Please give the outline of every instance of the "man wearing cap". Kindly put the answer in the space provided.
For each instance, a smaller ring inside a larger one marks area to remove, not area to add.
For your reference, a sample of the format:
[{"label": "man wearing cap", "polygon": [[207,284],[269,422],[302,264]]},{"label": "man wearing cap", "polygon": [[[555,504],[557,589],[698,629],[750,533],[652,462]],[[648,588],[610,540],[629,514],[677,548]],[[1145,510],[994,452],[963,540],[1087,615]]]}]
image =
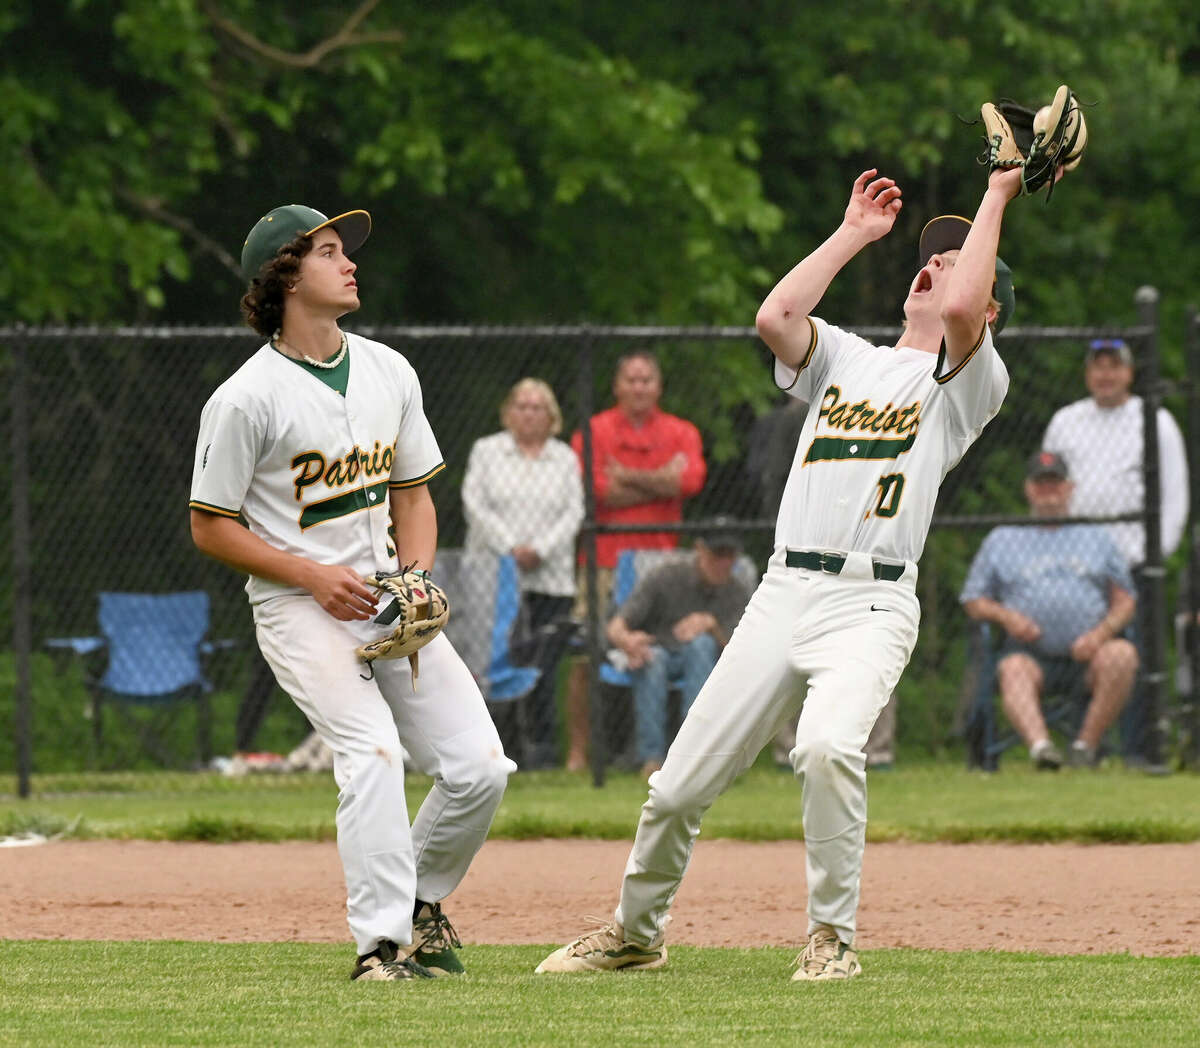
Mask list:
[{"label": "man wearing cap", "polygon": [[[997,659],[996,677],[1005,713],[1027,746],[1037,769],[1057,770],[1064,758],[1050,738],[1040,701],[1047,692],[1091,694],[1070,752],[1071,765],[1089,767],[1096,764],[1102,738],[1129,698],[1139,661],[1134,645],[1122,635],[1135,613],[1134,585],[1124,558],[1106,529],[1096,525],[999,526],[986,537],[972,563],[960,599],[970,618],[996,624],[1005,634]],[[1031,456],[1024,491],[1034,518],[1069,517],[1072,491],[1067,464],[1059,454],[1043,450]]]},{"label": "man wearing cap", "polygon": [[808,908],[804,946],[791,979],[805,985],[854,977],[862,970],[854,944],[866,824],[865,742],[912,655],[918,632],[917,568],[941,482],[1000,409],[1009,377],[992,340],[1013,309],[1011,281],[996,259],[1003,215],[1020,190],[1020,170],[992,171],[973,220],[947,215],[928,225],[919,245],[920,267],[904,300],[905,327],[896,346],[879,346],[813,315],[834,278],[863,250],[892,231],[902,203],[897,183],[872,168],[857,176],[839,227],[776,283],[757,313],[756,330],[775,356],[776,386],[809,406],[783,496],[767,570],[659,769],[652,777],[611,925],[587,932],[542,961],[539,973],[661,968],[667,961],[665,934],[669,909],[681,882],[705,810],[757,757],[779,726],[800,713],[791,763],[802,790]]},{"label": "man wearing cap", "polygon": [[[360,306],[355,263],[348,257],[368,238],[371,218],[362,210],[331,218],[303,205],[287,205],[270,211],[253,226],[243,246],[243,315],[266,342],[212,394],[202,413],[193,471],[190,507],[192,536],[199,550],[246,574],[259,647],[281,687],[288,692],[331,752],[338,789],[337,838],[348,891],[347,916],[359,955],[351,979],[399,982],[462,971],[457,937],[440,904],[457,886],[484,840],[514,764],[506,757],[475,681],[443,633],[421,650],[419,685],[407,659],[379,661],[365,674],[355,649],[391,631],[374,621],[378,601],[363,576],[410,565],[433,571],[438,520],[426,482],[445,466],[423,407],[419,380],[409,362],[385,345],[342,331],[337,321]],[[405,769],[408,764],[433,778],[433,786],[410,827],[405,796]]]},{"label": "man wearing cap", "polygon": [[[1097,339],[1088,344],[1083,377],[1090,396],[1060,408],[1052,417],[1043,439],[1043,447],[1064,457],[1075,485],[1070,510],[1074,516],[1109,516],[1142,511],[1144,504],[1143,398],[1131,393],[1135,364],[1129,345],[1121,339]],[[1176,550],[1182,538],[1189,505],[1189,480],[1185,445],[1178,425],[1165,407],[1158,408],[1157,427],[1160,468],[1162,554],[1167,558]],[[1121,719],[1122,753],[1128,765],[1145,765],[1149,757],[1148,714],[1141,689],[1136,689]],[[1145,530],[1139,520],[1106,525],[1133,573],[1140,597],[1146,597],[1142,574],[1145,557]]]},{"label": "man wearing cap", "polygon": [[647,572],[607,625],[607,637],[632,672],[636,723],[636,751],[644,777],[660,769],[666,752],[667,697],[673,682],[678,682],[680,693],[680,715],[685,717],[745,609],[753,588],[732,573],[742,547],[739,535],[719,525],[696,539],[691,554],[671,559]]}]

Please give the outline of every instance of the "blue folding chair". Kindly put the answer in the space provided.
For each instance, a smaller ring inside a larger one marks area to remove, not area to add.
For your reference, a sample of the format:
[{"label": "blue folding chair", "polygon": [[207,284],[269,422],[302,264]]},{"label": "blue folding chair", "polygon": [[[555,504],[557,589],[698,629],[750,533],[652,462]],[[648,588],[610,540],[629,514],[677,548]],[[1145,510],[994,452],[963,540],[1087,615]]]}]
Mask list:
[{"label": "blue folding chair", "polygon": [[535,667],[513,665],[511,658],[511,641],[521,608],[521,598],[518,569],[513,555],[506,555],[498,559],[495,602],[491,638],[491,649],[487,677],[489,701],[496,702],[518,701],[528,695],[538,683],[541,671]]},{"label": "blue folding chair", "polygon": [[156,595],[143,593],[103,592],[99,595],[98,623],[101,635],[92,637],[51,638],[45,642],[47,647],[71,651],[80,656],[103,652],[108,656],[103,674],[88,676],[93,743],[93,764],[103,763],[104,715],[108,708],[131,728],[141,747],[167,766],[175,762],[165,737],[181,703],[191,703],[195,706],[197,762],[203,766],[211,757],[211,711],[209,698],[212,688],[204,669],[207,655],[234,646],[234,641],[206,642],[210,621],[209,595],[201,590]]},{"label": "blue folding chair", "polygon": [[433,577],[447,594],[451,610],[445,632],[472,673],[488,705],[512,704],[519,739],[522,747],[528,738],[524,700],[538,683],[542,672],[536,667],[515,665],[512,660],[511,646],[513,631],[521,611],[521,595],[517,565],[512,555],[499,556],[490,552],[443,549],[438,551]]}]

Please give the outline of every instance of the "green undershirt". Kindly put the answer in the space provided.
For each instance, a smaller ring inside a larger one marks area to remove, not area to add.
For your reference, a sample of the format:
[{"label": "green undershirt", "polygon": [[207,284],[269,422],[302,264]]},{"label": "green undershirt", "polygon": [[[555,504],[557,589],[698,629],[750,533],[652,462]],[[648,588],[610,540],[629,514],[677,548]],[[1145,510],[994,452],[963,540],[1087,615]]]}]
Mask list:
[{"label": "green undershirt", "polygon": [[289,356],[283,353],[272,345],[276,352],[279,352],[281,356],[312,374],[340,395],[345,396],[348,383],[350,356],[349,347],[337,366],[333,368],[323,368]]}]

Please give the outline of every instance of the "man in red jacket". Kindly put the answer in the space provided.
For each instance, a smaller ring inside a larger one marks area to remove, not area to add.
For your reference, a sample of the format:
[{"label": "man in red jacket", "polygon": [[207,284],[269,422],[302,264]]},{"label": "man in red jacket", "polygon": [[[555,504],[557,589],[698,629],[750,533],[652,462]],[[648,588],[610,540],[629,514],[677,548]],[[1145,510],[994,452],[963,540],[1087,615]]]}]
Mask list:
[{"label": "man in red jacket", "polygon": [[[597,524],[639,526],[658,523],[680,523],[684,499],[696,495],[704,485],[706,470],[699,430],[690,422],[658,409],[663,377],[656,357],[648,350],[634,350],[618,360],[613,389],[616,405],[591,418],[592,480]],[[597,535],[598,598],[605,613],[618,553],[624,549],[674,549],[678,543],[678,532],[635,532]],[[569,770],[586,768],[588,662],[577,658],[572,667],[568,688],[568,715],[570,751],[566,762]],[[577,430],[570,441],[584,469],[582,433]],[[586,617],[586,588],[580,585],[577,618]]]}]

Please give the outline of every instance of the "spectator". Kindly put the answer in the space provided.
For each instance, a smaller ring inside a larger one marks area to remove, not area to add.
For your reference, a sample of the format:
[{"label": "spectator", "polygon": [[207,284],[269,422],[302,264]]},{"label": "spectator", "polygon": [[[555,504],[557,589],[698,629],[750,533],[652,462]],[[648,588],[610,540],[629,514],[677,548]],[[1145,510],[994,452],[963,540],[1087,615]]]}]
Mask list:
[{"label": "spectator", "polygon": [[660,769],[667,750],[667,697],[673,681],[679,683],[681,718],[686,715],[737,624],[752,593],[752,587],[733,576],[735,562],[743,548],[737,535],[718,526],[696,541],[692,556],[659,565],[647,573],[608,624],[607,636],[632,672],[636,723],[636,752],[644,777]]},{"label": "spectator", "polygon": [[[1123,340],[1096,340],[1089,344],[1083,377],[1090,396],[1059,409],[1052,418],[1043,439],[1043,448],[1063,456],[1075,485],[1070,511],[1075,516],[1104,516],[1142,511],[1144,504],[1143,461],[1143,399],[1131,393],[1133,378],[1133,355]],[[1161,484],[1162,551],[1165,558],[1175,551],[1181,541],[1189,503],[1186,452],[1180,429],[1166,408],[1160,408],[1157,416]],[[1122,752],[1128,764],[1145,765],[1151,757],[1148,716],[1143,688],[1136,690],[1121,720]],[[1134,576],[1140,608],[1147,605],[1147,589],[1144,578],[1145,534],[1140,521],[1106,525]],[[1139,647],[1143,632],[1135,626]]]},{"label": "spectator", "polygon": [[[566,647],[574,593],[574,558],[576,537],[584,514],[579,462],[569,447],[555,437],[562,431],[562,413],[551,387],[538,378],[523,378],[512,387],[500,408],[502,431],[477,440],[471,449],[461,493],[467,522],[466,549],[514,555],[519,571],[526,622],[531,633],[545,641],[537,645],[532,660],[543,673],[528,701],[528,739],[522,740],[526,768],[543,768],[558,765],[556,699],[557,668]],[[517,751],[507,738],[505,750]]]},{"label": "spectator", "polygon": [[[655,355],[645,350],[636,350],[618,359],[613,388],[616,404],[590,419],[592,474],[597,524],[638,526],[681,522],[683,500],[700,492],[707,475],[699,431],[692,423],[659,409],[663,378]],[[677,532],[632,532],[628,534],[601,534],[597,536],[597,597],[603,610],[607,606],[618,553],[623,549],[674,549],[678,543]],[[568,686],[569,770],[580,770],[587,765],[587,695],[590,669],[586,659],[578,658],[573,661]],[[586,619],[587,588],[582,586],[577,590],[576,619]],[[572,436],[572,446],[583,462],[582,431]]]},{"label": "spectator", "polygon": [[[996,675],[1005,713],[1027,746],[1036,768],[1056,770],[1064,759],[1051,740],[1041,709],[1041,698],[1047,690],[1090,689],[1091,699],[1069,754],[1073,766],[1095,766],[1102,738],[1129,698],[1139,661],[1134,644],[1120,636],[1135,614],[1134,586],[1125,560],[1105,528],[1094,525],[1047,525],[997,528],[988,535],[972,563],[960,599],[972,620],[996,622],[1007,634],[998,657]],[[1034,517],[1052,518],[1068,516],[1073,487],[1065,460],[1054,452],[1040,451],[1030,458],[1024,491]]]}]

